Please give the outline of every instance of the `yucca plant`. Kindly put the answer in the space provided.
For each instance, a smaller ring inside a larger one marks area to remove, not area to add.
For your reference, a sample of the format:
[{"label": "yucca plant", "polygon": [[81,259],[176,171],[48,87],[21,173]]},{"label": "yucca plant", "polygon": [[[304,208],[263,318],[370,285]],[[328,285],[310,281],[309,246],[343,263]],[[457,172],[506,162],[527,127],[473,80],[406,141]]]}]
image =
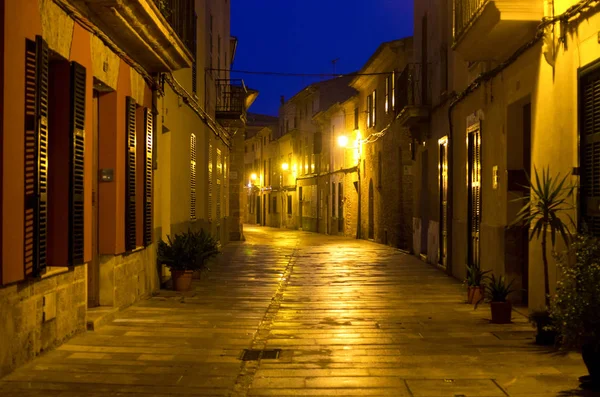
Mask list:
[{"label": "yucca plant", "polygon": [[573,194],[574,186],[568,186],[568,180],[570,173],[561,178],[560,173],[552,177],[549,168],[542,170],[541,179],[536,168],[534,168],[535,180],[533,181],[527,176],[531,191],[530,195],[516,200],[517,202],[524,199],[525,203],[518,213],[516,218],[509,226],[522,226],[530,227],[529,240],[541,238],[542,257],[544,268],[545,307],[549,306],[550,291],[549,284],[549,268],[547,254],[547,235],[550,231],[552,252],[555,252],[557,234],[561,236],[568,248],[570,241],[570,233],[568,225],[562,220],[561,215],[566,216],[574,226],[573,220],[567,212],[573,208],[568,200]]}]

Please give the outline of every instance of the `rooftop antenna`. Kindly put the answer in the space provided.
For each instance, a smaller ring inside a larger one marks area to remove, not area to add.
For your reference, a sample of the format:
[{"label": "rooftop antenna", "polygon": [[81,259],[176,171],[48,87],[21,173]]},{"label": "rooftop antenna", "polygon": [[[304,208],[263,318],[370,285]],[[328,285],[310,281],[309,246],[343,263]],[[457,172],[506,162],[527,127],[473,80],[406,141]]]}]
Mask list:
[{"label": "rooftop antenna", "polygon": [[336,64],[340,59],[341,58],[337,58],[331,61],[333,68],[333,73],[335,76],[336,72]]}]

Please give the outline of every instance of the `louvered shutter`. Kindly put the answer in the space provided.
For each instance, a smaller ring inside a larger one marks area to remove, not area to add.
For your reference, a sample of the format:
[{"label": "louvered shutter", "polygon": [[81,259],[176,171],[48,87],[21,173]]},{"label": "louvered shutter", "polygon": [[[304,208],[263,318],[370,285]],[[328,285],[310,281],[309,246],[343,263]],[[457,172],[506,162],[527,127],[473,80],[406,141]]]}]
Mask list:
[{"label": "louvered shutter", "polygon": [[70,168],[70,181],[69,204],[70,211],[69,238],[69,263],[74,264],[81,264],[84,260],[84,172],[85,122],[86,78],[86,68],[76,62],[72,62],[71,67],[71,87],[72,91],[71,98],[70,137],[70,153],[71,157]]},{"label": "louvered shutter", "polygon": [[196,140],[196,136],[192,133],[190,137],[190,219],[194,222],[197,218],[196,208],[197,200],[197,161]]},{"label": "louvered shutter", "polygon": [[209,144],[208,163],[208,220],[211,221],[212,219],[212,202],[213,196],[212,198],[213,176],[213,161],[212,148],[212,144]]},{"label": "louvered shutter", "polygon": [[221,188],[222,166],[222,153],[220,149],[216,149],[217,153],[217,170],[216,193],[216,220],[217,224],[220,224],[221,218]]},{"label": "louvered shutter", "polygon": [[145,129],[145,154],[146,154],[144,166],[144,201],[143,205],[144,217],[143,215],[144,223],[143,227],[144,233],[143,239],[145,247],[152,244],[153,218],[153,126],[153,114],[151,109],[146,108],[144,113]]},{"label": "louvered shutter", "polygon": [[48,170],[48,109],[49,73],[49,51],[47,43],[38,35],[36,41],[26,40],[25,70],[25,147],[24,170],[25,185],[24,195],[25,202],[24,225],[24,257],[25,275],[38,277],[46,271],[47,228],[48,208],[47,202]]},{"label": "louvered shutter", "polygon": [[136,102],[132,97],[126,97],[126,135],[125,184],[125,241],[125,245],[126,251],[133,251],[136,247]]},{"label": "louvered shutter", "polygon": [[597,237],[600,237],[600,72],[596,72],[583,78],[581,89],[581,195],[582,217],[587,226],[590,233]]},{"label": "louvered shutter", "polygon": [[481,138],[480,129],[473,129],[469,135],[470,151],[470,201],[470,233],[471,243],[470,264],[479,265],[480,255],[480,230],[482,209],[481,206]]}]

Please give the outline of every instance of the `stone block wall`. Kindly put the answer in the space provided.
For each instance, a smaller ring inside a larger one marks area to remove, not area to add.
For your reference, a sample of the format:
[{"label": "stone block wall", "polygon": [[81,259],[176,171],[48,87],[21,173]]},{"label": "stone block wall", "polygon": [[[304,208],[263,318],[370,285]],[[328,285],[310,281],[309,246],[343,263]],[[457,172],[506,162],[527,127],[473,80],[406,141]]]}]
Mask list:
[{"label": "stone block wall", "polygon": [[[75,334],[85,330],[86,322],[87,295],[86,274],[87,266],[83,265],[69,269],[59,269],[59,275],[51,270],[41,279],[30,280],[0,288],[0,311],[3,321],[0,322],[0,377],[22,365],[44,351],[59,345]],[[52,303],[55,303],[55,317],[51,319],[53,310],[49,310]],[[46,309],[47,315],[43,315]]]},{"label": "stone block wall", "polygon": [[102,256],[100,259],[100,306],[110,306],[118,308],[124,308],[142,299],[149,297],[152,292],[159,288],[158,268],[156,264],[156,256],[155,251],[151,246],[149,248],[124,255],[110,256]]}]

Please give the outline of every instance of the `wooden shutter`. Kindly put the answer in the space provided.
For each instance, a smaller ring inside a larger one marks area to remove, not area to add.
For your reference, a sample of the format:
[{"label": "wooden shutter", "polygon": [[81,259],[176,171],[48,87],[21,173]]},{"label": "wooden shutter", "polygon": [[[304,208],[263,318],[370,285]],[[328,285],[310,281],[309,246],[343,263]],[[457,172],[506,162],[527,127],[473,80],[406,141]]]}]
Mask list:
[{"label": "wooden shutter", "polygon": [[151,109],[146,108],[144,112],[145,132],[145,146],[144,181],[144,193],[143,214],[144,223],[143,228],[144,232],[143,239],[145,247],[152,244],[153,220],[153,130],[154,126],[153,121],[153,114]]},{"label": "wooden shutter", "polygon": [[221,218],[221,188],[222,166],[222,153],[220,149],[216,149],[217,155],[217,169],[216,192],[216,220],[217,224],[220,224]]},{"label": "wooden shutter", "polygon": [[126,137],[125,182],[125,247],[126,251],[133,251],[136,247],[136,102],[132,97],[126,97],[126,129],[125,133]]},{"label": "wooden shutter", "polygon": [[70,221],[69,226],[69,264],[81,264],[84,260],[84,172],[85,122],[86,78],[86,68],[76,62],[72,62],[71,67],[71,86],[72,92],[71,96],[70,139],[70,177],[69,210]]},{"label": "wooden shutter", "polygon": [[596,71],[594,73],[584,77],[581,86],[581,197],[582,217],[590,233],[597,237],[600,237],[600,72]]},{"label": "wooden shutter", "polygon": [[38,35],[36,41],[26,40],[25,67],[25,132],[24,140],[25,146],[24,171],[25,185],[24,195],[25,202],[24,225],[24,257],[25,275],[38,277],[46,271],[47,229],[48,207],[47,199],[48,143],[48,109],[49,73],[49,51],[47,43]]},{"label": "wooden shutter", "polygon": [[469,133],[469,197],[470,225],[469,229],[470,235],[470,256],[469,265],[479,265],[480,255],[480,231],[482,210],[481,205],[481,136],[479,124],[475,127],[471,127]]},{"label": "wooden shutter", "polygon": [[208,164],[208,220],[211,221],[212,219],[212,193],[213,181],[212,183],[213,175],[213,163],[212,148],[212,144],[209,143]]},{"label": "wooden shutter", "polygon": [[196,169],[197,163],[196,140],[196,136],[192,133],[190,137],[190,219],[194,222],[197,218],[196,210],[197,194],[197,167]]}]

